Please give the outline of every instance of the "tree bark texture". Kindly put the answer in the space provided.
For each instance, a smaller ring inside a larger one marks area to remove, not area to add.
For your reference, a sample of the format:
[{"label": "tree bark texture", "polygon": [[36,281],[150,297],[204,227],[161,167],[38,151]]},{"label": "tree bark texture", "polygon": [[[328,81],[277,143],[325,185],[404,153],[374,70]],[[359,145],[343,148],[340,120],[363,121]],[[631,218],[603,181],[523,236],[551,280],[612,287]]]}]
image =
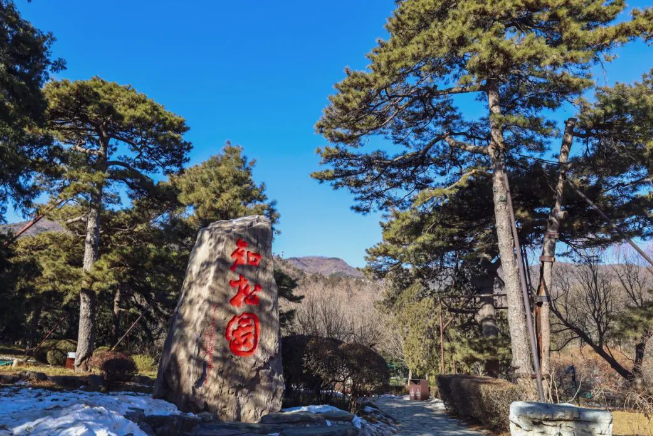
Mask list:
[{"label": "tree bark texture", "polygon": [[538,338],[542,373],[546,376],[550,373],[550,305],[549,301],[552,282],[553,261],[555,257],[556,244],[561,223],[565,216],[562,210],[568,158],[573,141],[573,131],[577,119],[571,118],[566,121],[564,134],[558,161],[560,165],[555,195],[555,202],[550,212],[547,222],[547,226],[543,244],[540,271],[540,277],[537,295],[538,299],[536,310],[538,329]]},{"label": "tree bark texture", "polygon": [[[256,422],[265,414],[280,410],[283,392],[277,288],[273,277],[272,236],[270,221],[262,216],[252,216],[229,221],[218,221],[201,230],[191,255],[180,297],[170,325],[159,366],[154,395],[174,403],[183,411],[199,412],[206,411],[217,414],[220,420]],[[251,252],[260,255],[260,263],[250,263]],[[239,253],[245,256],[246,263],[238,263]],[[248,281],[248,288],[241,288],[237,282]],[[250,297],[239,301],[241,290]],[[256,320],[256,330],[245,320]]]},{"label": "tree bark texture", "polygon": [[75,359],[75,372],[83,372],[88,370],[88,360],[93,353],[96,333],[96,296],[91,287],[91,281],[88,275],[92,270],[94,264],[98,258],[101,202],[102,196],[101,188],[91,195],[91,202],[87,222],[87,227],[84,247],[83,268],[85,275],[80,294],[80,315],[78,332],[77,347]]},{"label": "tree bark texture", "polygon": [[112,321],[112,328],[111,335],[113,344],[116,344],[120,336],[120,330],[121,312],[122,292],[121,287],[119,284],[115,289],[113,302]]},{"label": "tree bark texture", "polygon": [[528,336],[526,326],[524,307],[521,294],[519,271],[515,256],[510,212],[508,208],[508,190],[505,182],[506,178],[505,153],[503,142],[503,131],[494,118],[501,115],[499,102],[498,87],[497,83],[489,82],[488,87],[488,102],[490,110],[491,138],[490,151],[493,173],[493,197],[496,229],[508,307],[508,320],[511,340],[512,360],[512,368],[518,378],[530,377],[532,371],[529,353]]}]

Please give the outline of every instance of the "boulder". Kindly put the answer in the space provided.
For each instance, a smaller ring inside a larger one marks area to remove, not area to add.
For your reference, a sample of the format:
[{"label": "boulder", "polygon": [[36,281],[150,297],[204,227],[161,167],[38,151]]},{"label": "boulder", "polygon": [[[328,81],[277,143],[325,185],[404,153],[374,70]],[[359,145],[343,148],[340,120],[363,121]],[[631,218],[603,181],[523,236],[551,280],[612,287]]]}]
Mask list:
[{"label": "boulder", "polygon": [[570,404],[551,404],[519,401],[511,403],[510,410],[510,430],[512,436],[533,436],[537,435],[566,436],[612,436],[612,414],[606,410],[580,408]]},{"label": "boulder", "polygon": [[13,374],[0,374],[0,384],[14,384],[20,380],[18,376]]},{"label": "boulder", "polygon": [[283,430],[280,434],[280,436],[356,436],[360,434],[360,431],[351,424],[344,425],[325,427],[310,427],[294,428]]},{"label": "boulder", "polygon": [[33,382],[38,381],[43,381],[48,380],[48,376],[44,373],[43,372],[29,371],[22,371],[18,373],[18,377],[22,380]]},{"label": "boulder", "polygon": [[191,256],[177,306],[171,321],[160,362],[153,396],[175,403],[181,411],[192,412],[210,411],[224,421],[257,422],[263,415],[280,410],[283,390],[280,348],[277,288],[273,278],[272,233],[270,221],[262,216],[251,216],[229,221],[218,221],[200,230]]},{"label": "boulder", "polygon": [[277,413],[271,413],[262,417],[259,423],[266,424],[289,424],[294,425],[298,424],[311,425],[326,425],[326,418],[309,412],[287,412],[283,413],[279,412]]}]

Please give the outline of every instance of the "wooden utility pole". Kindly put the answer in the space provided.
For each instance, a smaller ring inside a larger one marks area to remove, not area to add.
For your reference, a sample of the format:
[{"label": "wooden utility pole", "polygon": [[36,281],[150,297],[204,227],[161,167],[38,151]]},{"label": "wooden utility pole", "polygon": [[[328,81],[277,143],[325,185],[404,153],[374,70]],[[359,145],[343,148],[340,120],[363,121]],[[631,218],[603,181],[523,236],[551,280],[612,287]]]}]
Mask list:
[{"label": "wooden utility pole", "polygon": [[559,165],[558,179],[555,192],[555,202],[550,212],[544,237],[542,252],[540,259],[540,272],[535,309],[535,313],[541,369],[545,377],[550,373],[550,292],[552,280],[552,269],[555,259],[556,243],[558,238],[561,221],[565,219],[567,215],[562,209],[568,159],[573,141],[573,132],[577,119],[569,118],[565,123],[565,129],[558,161]]},{"label": "wooden utility pole", "polygon": [[528,288],[527,288],[523,261],[514,214],[511,197],[511,193],[508,178],[504,172],[505,184],[507,191],[507,197],[506,199],[511,222],[514,250],[517,259],[517,263],[522,294],[523,303],[526,316],[527,329],[529,333],[530,339],[532,363],[534,369],[537,389],[540,402],[546,402],[545,398],[539,361],[539,357],[537,347],[537,342],[534,329]]},{"label": "wooden utility pole", "polygon": [[442,301],[439,297],[438,301],[439,305],[439,312],[440,348],[441,359],[440,360],[440,373],[445,375],[445,365],[444,334],[444,325],[442,315]]}]

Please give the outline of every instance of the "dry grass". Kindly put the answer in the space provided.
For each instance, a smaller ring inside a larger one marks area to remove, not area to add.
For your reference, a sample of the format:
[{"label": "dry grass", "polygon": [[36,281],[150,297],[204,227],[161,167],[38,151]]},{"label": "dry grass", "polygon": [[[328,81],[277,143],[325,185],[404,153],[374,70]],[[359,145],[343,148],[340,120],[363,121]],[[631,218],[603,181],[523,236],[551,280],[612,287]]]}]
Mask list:
[{"label": "dry grass", "polygon": [[632,435],[653,436],[653,417],[647,418],[642,412],[612,411],[613,421],[613,433],[615,436]]},{"label": "dry grass", "polygon": [[75,374],[73,370],[67,369],[64,367],[58,367],[46,365],[27,365],[14,368],[11,366],[6,366],[0,367],[0,373],[5,374],[17,374],[22,371],[29,371],[42,372],[49,376],[73,375]]}]

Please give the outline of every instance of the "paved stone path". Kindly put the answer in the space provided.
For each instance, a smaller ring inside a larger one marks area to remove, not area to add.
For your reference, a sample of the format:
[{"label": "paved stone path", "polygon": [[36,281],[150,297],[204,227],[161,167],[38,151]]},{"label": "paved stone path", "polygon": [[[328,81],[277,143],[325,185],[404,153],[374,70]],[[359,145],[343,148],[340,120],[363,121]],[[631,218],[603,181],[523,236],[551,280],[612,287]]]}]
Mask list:
[{"label": "paved stone path", "polygon": [[402,397],[382,396],[377,400],[377,404],[382,411],[396,419],[398,422],[398,435],[405,436],[445,436],[462,435],[477,436],[486,434],[468,428],[461,422],[448,416],[441,401],[437,400],[421,401],[409,401],[408,396]]}]

